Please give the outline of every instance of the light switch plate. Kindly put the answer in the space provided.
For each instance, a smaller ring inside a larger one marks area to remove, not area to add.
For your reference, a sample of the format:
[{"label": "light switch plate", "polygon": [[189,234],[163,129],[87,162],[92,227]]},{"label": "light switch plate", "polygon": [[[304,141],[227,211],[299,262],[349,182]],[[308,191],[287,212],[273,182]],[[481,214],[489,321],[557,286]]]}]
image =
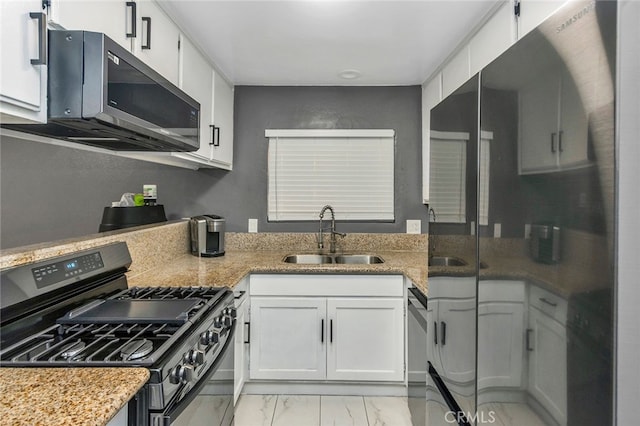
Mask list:
[{"label": "light switch plate", "polygon": [[248,219],[248,232],[251,233],[257,233],[258,231],[258,220],[256,219],[250,219],[252,218]]},{"label": "light switch plate", "polygon": [[421,220],[407,220],[406,223],[406,232],[409,234],[420,234],[421,232]]},{"label": "light switch plate", "polygon": [[494,238],[501,238],[501,223],[494,223]]},{"label": "light switch plate", "polygon": [[524,234],[524,238],[527,239],[529,239],[531,236],[531,224],[525,224]]}]

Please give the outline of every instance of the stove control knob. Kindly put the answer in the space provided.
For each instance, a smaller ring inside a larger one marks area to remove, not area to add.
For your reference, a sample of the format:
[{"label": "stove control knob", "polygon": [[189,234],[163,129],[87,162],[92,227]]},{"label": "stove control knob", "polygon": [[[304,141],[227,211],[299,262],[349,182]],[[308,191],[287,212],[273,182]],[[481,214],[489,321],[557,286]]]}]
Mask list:
[{"label": "stove control knob", "polygon": [[197,366],[203,364],[204,360],[204,352],[199,350],[193,349],[188,352],[184,354],[183,359],[186,363],[190,364],[193,366]]},{"label": "stove control knob", "polygon": [[183,364],[179,364],[173,368],[170,374],[169,379],[170,383],[175,384],[185,384],[193,380],[193,368],[189,366],[181,365]]},{"label": "stove control knob", "polygon": [[232,307],[225,309],[224,313],[225,315],[234,319],[237,317],[237,311],[235,307]]},{"label": "stove control knob", "polygon": [[223,323],[223,318],[224,318],[221,314],[221,316],[215,318],[214,321],[214,327],[219,328],[221,328]]},{"label": "stove control knob", "polygon": [[219,333],[216,331],[212,330],[208,330],[201,333],[199,342],[203,345],[206,346],[219,342]]},{"label": "stove control knob", "polygon": [[232,317],[226,316],[223,318],[223,325],[226,327],[230,327],[232,325],[233,321]]}]

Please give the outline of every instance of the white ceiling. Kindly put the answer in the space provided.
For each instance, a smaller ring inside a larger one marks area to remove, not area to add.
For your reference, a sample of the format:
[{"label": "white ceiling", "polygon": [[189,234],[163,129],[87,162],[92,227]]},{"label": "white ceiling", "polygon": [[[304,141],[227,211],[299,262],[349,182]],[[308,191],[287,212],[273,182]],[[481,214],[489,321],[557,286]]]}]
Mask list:
[{"label": "white ceiling", "polygon": [[[182,29],[203,50],[222,73],[236,85],[410,85],[423,83],[477,24],[482,21],[498,0],[330,1],[275,1],[161,0],[160,4],[167,10]],[[358,70],[362,76],[354,79],[344,79],[338,75],[342,70]]]}]

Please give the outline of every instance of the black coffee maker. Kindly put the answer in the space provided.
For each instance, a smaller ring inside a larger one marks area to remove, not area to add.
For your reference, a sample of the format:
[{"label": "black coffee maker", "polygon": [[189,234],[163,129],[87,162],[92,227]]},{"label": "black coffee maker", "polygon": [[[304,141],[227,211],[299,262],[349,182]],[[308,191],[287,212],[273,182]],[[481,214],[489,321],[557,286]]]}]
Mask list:
[{"label": "black coffee maker", "polygon": [[201,215],[190,218],[191,254],[201,257],[215,257],[224,255],[225,218],[215,215]]}]

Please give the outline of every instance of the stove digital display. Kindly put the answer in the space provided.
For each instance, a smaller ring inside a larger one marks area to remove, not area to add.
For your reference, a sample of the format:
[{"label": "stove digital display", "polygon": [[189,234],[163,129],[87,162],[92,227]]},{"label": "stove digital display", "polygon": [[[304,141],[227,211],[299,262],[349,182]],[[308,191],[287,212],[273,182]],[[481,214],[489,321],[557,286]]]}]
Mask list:
[{"label": "stove digital display", "polygon": [[95,252],[83,256],[34,268],[32,270],[33,277],[38,288],[42,288],[54,284],[58,283],[83,274],[103,268],[104,264],[101,256],[99,252]]}]

